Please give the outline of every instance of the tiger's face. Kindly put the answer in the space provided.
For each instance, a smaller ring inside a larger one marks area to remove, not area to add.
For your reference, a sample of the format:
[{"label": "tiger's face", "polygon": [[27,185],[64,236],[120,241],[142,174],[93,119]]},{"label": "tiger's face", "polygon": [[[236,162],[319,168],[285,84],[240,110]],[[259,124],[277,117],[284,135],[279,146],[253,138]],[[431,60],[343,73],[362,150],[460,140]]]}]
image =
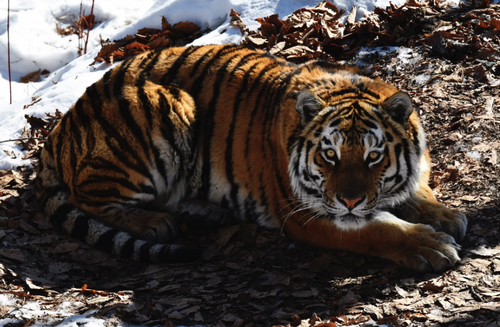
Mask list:
[{"label": "tiger's face", "polygon": [[[407,127],[409,117],[412,111],[408,96],[403,93],[399,93],[381,105],[356,99],[335,104],[324,105],[321,100],[310,93],[300,94],[297,100],[298,111],[303,118],[304,110],[309,111],[310,121],[303,121],[304,129],[292,153],[289,168],[293,191],[306,208],[314,212],[317,217],[327,217],[340,228],[346,230],[361,228],[370,220],[374,212],[384,206],[390,206],[406,199],[411,190],[415,187],[418,173],[420,139],[417,146],[408,136]],[[312,110],[316,110],[316,115],[311,114]]]}]

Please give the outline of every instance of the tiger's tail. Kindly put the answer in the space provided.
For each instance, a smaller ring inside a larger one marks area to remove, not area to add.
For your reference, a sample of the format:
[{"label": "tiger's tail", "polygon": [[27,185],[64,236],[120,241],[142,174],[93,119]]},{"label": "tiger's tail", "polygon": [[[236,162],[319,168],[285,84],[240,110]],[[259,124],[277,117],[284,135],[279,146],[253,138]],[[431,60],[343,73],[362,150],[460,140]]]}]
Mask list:
[{"label": "tiger's tail", "polygon": [[[37,177],[35,181],[38,201],[42,207],[45,214],[56,227],[63,230],[73,237],[95,248],[121,258],[127,258],[146,263],[179,263],[195,261],[201,259],[203,253],[200,249],[174,244],[160,244],[139,239],[126,232],[110,227],[95,219],[69,202],[71,192],[67,185],[58,179],[55,168],[47,166],[47,161],[40,160]],[[50,155],[47,151],[43,151],[43,155]]]}]

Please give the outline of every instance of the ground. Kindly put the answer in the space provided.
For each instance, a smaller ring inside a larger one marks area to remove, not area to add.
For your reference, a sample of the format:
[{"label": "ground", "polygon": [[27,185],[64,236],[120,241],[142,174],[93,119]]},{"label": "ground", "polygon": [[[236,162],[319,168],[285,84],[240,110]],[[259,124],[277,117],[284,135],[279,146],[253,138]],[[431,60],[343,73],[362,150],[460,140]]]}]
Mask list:
[{"label": "ground", "polygon": [[[277,230],[266,230],[250,223],[206,231],[185,229],[182,238],[206,249],[202,262],[178,265],[148,265],[113,258],[74,240],[53,228],[40,212],[33,195],[34,170],[23,168],[13,171],[0,171],[0,319],[10,319],[10,326],[28,326],[32,324],[52,324],[65,318],[61,310],[74,315],[90,313],[105,318],[108,325],[113,325],[119,320],[142,325],[176,325],[241,326],[302,325],[341,326],[366,323],[411,326],[500,326],[500,167],[498,157],[500,150],[500,68],[497,61],[482,57],[473,49],[462,56],[463,45],[474,43],[474,29],[463,18],[491,8],[483,3],[483,8],[468,9],[451,19],[454,29],[430,45],[411,36],[415,46],[387,54],[371,52],[348,59],[347,64],[355,61],[373,74],[409,93],[423,121],[433,162],[433,172],[430,183],[439,201],[465,212],[469,220],[468,232],[462,244],[461,262],[443,274],[416,274],[385,260],[341,251],[330,251],[311,247],[290,241]],[[498,49],[500,25],[492,35],[480,39]],[[460,21],[472,35],[456,43]],[[43,310],[34,317],[25,306],[32,301],[32,308]],[[1,296],[16,298],[16,303],[3,304]],[[430,39],[424,28],[420,37]]]}]

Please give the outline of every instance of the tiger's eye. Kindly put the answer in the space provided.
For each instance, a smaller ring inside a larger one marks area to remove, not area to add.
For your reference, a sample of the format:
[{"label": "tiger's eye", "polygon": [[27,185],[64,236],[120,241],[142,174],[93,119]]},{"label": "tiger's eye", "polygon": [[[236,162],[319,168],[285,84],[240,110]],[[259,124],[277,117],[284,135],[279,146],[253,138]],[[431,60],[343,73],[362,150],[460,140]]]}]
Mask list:
[{"label": "tiger's eye", "polygon": [[372,151],[374,152],[370,152],[369,154],[369,158],[372,160],[375,160],[379,158],[381,154],[378,152]]},{"label": "tiger's eye", "polygon": [[325,154],[327,158],[332,159],[334,158],[336,153],[335,152],[333,149],[329,149],[325,151]]}]

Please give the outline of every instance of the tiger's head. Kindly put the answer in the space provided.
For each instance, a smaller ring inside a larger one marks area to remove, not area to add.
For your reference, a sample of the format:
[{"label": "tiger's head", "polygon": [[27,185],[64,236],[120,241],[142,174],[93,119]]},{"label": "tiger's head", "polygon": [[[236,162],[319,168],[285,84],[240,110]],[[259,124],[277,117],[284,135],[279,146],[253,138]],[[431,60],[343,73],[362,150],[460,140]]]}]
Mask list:
[{"label": "tiger's head", "polygon": [[[306,89],[300,92],[296,99],[295,108],[300,115],[302,131],[292,147],[289,165],[289,172],[293,190],[304,208],[311,210],[316,216],[329,218],[339,229],[347,230],[360,228],[369,222],[374,212],[384,207],[394,206],[408,198],[415,188],[418,180],[420,162],[425,146],[425,140],[419,120],[413,109],[410,98],[406,93],[400,92],[382,82],[349,73],[346,76],[355,76],[356,84],[324,92]],[[384,92],[376,92],[381,88]]]}]

